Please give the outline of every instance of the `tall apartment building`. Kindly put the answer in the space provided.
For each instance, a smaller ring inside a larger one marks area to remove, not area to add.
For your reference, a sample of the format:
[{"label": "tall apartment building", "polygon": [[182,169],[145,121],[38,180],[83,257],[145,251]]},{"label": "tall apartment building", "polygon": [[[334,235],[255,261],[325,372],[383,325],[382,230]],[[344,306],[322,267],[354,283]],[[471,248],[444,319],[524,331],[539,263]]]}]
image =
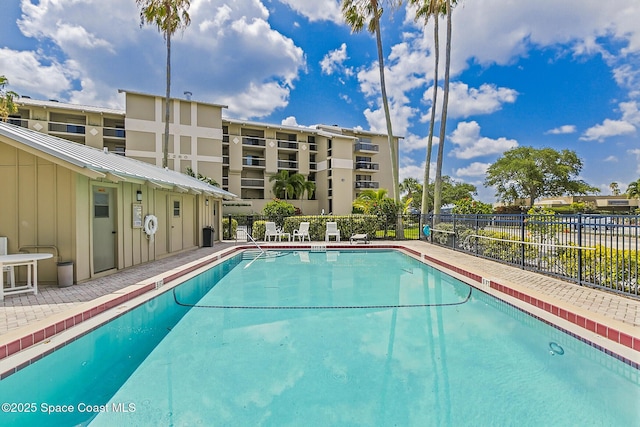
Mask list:
[{"label": "tall apartment building", "polygon": [[[350,214],[353,201],[363,189],[392,189],[391,159],[386,135],[326,125],[318,125],[313,127],[287,126],[223,118],[222,113],[225,106],[186,99],[172,98],[170,108],[168,169],[185,172],[187,168],[215,180],[223,189],[240,196],[242,200],[225,203],[224,213],[248,213],[261,212],[265,204],[274,198],[272,176],[282,170],[302,174],[306,179],[315,183],[316,191],[310,199],[290,201],[306,214],[332,213]],[[17,103],[19,111],[9,119],[12,123],[95,147],[101,148],[156,165],[162,166],[164,125],[164,97],[123,90],[126,98],[126,111],[20,98]],[[399,138],[394,139],[397,148]]]}]

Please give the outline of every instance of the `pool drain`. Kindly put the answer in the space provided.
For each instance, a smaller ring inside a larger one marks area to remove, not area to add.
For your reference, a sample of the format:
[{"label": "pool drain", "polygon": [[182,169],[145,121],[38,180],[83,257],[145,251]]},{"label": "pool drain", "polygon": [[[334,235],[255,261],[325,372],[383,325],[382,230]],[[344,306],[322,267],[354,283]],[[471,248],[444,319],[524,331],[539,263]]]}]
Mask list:
[{"label": "pool drain", "polygon": [[564,354],[564,350],[560,345],[555,342],[550,342],[549,345],[551,355],[555,355],[555,354],[559,355],[563,355]]}]

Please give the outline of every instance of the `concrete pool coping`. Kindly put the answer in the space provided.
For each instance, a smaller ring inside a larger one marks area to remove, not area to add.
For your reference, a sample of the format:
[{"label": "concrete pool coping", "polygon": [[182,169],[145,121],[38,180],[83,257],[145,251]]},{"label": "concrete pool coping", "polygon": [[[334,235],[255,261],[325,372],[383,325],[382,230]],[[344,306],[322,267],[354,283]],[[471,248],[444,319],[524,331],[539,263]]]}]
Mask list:
[{"label": "concrete pool coping", "polygon": [[[635,367],[640,368],[640,301],[619,295],[585,287],[457,252],[420,241],[372,242],[366,245],[351,245],[347,242],[341,243],[313,242],[309,243],[273,242],[262,245],[265,249],[321,250],[328,249],[398,249],[546,322]],[[31,321],[25,326],[10,330],[0,336],[0,379],[7,376],[94,328],[93,324],[107,312],[112,317],[129,309],[152,296],[158,287],[177,284],[179,280],[238,252],[245,249],[255,249],[254,245],[229,242],[221,250],[193,251],[191,261],[179,262],[174,268],[166,268],[169,263],[160,261],[146,264],[147,279],[130,282],[123,287],[85,302],[78,303],[58,313]],[[113,280],[127,276],[126,270],[110,276]],[[13,300],[7,297],[5,306]],[[48,347],[36,351],[42,344]]]}]

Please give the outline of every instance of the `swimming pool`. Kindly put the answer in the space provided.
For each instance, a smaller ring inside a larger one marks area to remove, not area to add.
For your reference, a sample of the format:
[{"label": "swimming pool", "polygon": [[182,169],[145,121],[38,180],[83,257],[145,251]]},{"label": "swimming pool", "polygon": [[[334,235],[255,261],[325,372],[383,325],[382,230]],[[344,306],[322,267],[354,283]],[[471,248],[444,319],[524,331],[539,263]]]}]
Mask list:
[{"label": "swimming pool", "polygon": [[252,261],[237,256],[83,337],[0,382],[1,401],[74,406],[74,413],[0,414],[0,423],[31,424],[39,422],[71,425],[93,420],[92,425],[286,425],[458,425],[462,424],[575,425],[635,425],[640,416],[636,403],[640,398],[638,371],[530,316],[412,258],[395,251],[283,252],[283,256]]}]

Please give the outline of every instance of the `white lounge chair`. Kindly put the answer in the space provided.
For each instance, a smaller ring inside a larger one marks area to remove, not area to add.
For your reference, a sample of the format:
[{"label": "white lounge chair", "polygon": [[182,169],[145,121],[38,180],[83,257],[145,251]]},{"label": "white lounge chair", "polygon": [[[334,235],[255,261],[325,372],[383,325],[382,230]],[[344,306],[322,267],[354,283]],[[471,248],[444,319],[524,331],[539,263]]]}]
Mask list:
[{"label": "white lounge chair", "polygon": [[310,236],[309,232],[310,222],[301,222],[298,230],[294,230],[293,233],[293,238],[295,242],[296,237],[298,237],[300,241],[304,241],[306,237],[310,242]]},{"label": "white lounge chair", "polygon": [[271,237],[274,237],[274,242],[276,238],[280,239],[281,236],[278,230],[277,230],[275,222],[266,222],[265,225],[265,230],[264,241],[271,241]]},{"label": "white lounge chair", "polygon": [[340,230],[338,230],[337,226],[337,222],[327,222],[326,225],[325,241],[329,241],[331,236],[335,237],[337,242],[340,242]]},{"label": "white lounge chair", "polygon": [[[4,266],[3,265],[1,274],[7,273],[8,277],[8,282],[11,287],[15,287],[15,271],[12,265]],[[0,255],[8,255],[7,251],[8,241],[7,237],[0,237]]]},{"label": "white lounge chair", "polygon": [[353,234],[350,238],[350,244],[353,244],[358,242],[361,241],[368,245],[369,241],[368,236],[366,233],[361,233],[363,234]]}]

